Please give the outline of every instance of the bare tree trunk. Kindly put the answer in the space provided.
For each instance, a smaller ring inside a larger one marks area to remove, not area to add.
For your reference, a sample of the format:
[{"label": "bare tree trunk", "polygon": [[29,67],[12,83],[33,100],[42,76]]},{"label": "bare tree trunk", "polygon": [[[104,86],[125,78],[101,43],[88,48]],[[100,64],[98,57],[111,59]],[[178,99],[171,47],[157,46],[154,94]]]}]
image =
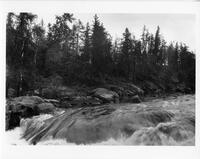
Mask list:
[{"label": "bare tree trunk", "polygon": [[23,89],[22,91],[23,79],[23,61],[24,53],[24,49],[25,41],[23,41],[21,52],[21,66],[20,71],[19,75],[20,73],[19,85],[19,89],[18,93],[19,91],[19,96],[23,95],[22,94]]},{"label": "bare tree trunk", "polygon": [[80,54],[79,53],[79,34],[77,34],[77,42],[76,51],[76,55]]},{"label": "bare tree trunk", "polygon": [[133,78],[134,83],[136,83],[136,60],[134,56],[134,65]]},{"label": "bare tree trunk", "polygon": [[36,80],[36,75],[37,65],[36,67],[37,63],[37,59],[38,49],[38,45],[39,45],[37,42],[37,46],[34,56],[34,68],[33,72],[34,70],[33,76],[34,86],[35,88],[36,82],[35,83]]},{"label": "bare tree trunk", "polygon": [[38,46],[34,55],[34,64],[36,67],[37,62],[37,58]]},{"label": "bare tree trunk", "polygon": [[22,95],[22,88],[23,76],[22,70],[20,70],[20,83],[19,90],[19,94]]}]

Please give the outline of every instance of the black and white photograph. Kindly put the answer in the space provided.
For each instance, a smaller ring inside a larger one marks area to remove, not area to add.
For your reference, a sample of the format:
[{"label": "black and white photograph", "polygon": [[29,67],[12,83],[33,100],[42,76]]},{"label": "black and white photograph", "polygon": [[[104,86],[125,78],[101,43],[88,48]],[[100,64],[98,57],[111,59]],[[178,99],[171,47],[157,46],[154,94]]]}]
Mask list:
[{"label": "black and white photograph", "polygon": [[32,146],[37,147],[43,145],[48,146],[113,146],[137,146],[168,146],[195,147],[197,139],[196,118],[196,96],[197,90],[196,80],[197,50],[197,14],[188,12],[135,12],[119,12],[81,11],[66,9],[59,12],[50,11],[46,9],[38,11],[34,9],[30,11],[18,10],[7,10],[3,19],[5,26],[5,87],[4,118],[4,139],[7,145],[17,146]]}]

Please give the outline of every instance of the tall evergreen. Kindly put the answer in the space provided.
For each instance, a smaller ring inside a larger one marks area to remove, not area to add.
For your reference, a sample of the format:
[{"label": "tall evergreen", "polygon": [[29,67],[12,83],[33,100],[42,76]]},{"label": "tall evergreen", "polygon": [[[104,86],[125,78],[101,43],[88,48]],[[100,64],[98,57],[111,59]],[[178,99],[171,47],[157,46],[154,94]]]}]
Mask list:
[{"label": "tall evergreen", "polygon": [[83,52],[82,56],[83,60],[89,63],[91,63],[91,36],[89,23],[87,23],[86,26],[86,28],[84,32],[84,38],[83,42],[84,40]]},{"label": "tall evergreen", "polygon": [[131,34],[128,29],[129,28],[126,28],[124,34],[123,32],[123,37],[122,46],[121,53],[120,68],[121,66],[123,73],[122,71],[123,75],[127,78],[125,79],[129,79],[131,71],[131,66],[130,59],[131,55],[133,52],[133,46]]},{"label": "tall evergreen", "polygon": [[104,27],[102,23],[101,25],[99,19],[97,15],[95,15],[94,18],[94,22],[93,26],[91,39],[92,49],[91,48],[92,54],[91,54],[92,59],[92,63],[94,70],[95,73],[105,74],[107,71],[107,67],[106,69],[107,64],[106,57],[109,57],[110,59],[110,52],[111,46],[110,39],[108,39],[108,35],[106,32]]}]

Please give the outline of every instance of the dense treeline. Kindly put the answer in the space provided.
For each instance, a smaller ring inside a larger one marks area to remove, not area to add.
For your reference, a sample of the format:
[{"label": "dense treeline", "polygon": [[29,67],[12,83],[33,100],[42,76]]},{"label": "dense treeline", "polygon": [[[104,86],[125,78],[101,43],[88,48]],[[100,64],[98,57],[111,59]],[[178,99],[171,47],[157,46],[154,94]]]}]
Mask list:
[{"label": "dense treeline", "polygon": [[6,54],[6,77],[7,79],[6,88],[12,88],[17,91],[17,96],[25,94],[28,91],[42,88],[46,83],[44,81],[53,77],[59,77],[63,79],[63,85],[75,85],[80,84],[88,86],[93,86],[116,81],[121,81],[133,83],[143,88],[146,93],[155,92],[167,92],[183,90],[189,93],[194,93],[195,89],[195,57],[194,53],[190,51],[186,45],[181,43],[172,43],[168,45],[161,35],[159,25],[154,35],[146,29],[145,25],[140,39],[136,39],[130,32],[128,28],[125,28],[122,39],[113,39],[95,14],[92,26],[88,22],[85,27],[80,20],[76,20],[72,14],[66,13],[60,16],[55,16],[55,24],[48,24],[48,30],[46,30],[42,21],[38,24],[34,23],[37,16],[30,13],[21,13],[19,14],[9,13],[7,17]]}]

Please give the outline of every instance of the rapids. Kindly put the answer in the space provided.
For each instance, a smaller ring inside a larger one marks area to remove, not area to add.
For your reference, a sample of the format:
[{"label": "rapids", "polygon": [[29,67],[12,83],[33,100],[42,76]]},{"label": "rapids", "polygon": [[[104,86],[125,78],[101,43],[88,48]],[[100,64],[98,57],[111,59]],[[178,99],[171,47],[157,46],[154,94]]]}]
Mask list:
[{"label": "rapids", "polygon": [[14,129],[6,132],[9,144],[19,145],[20,144],[64,145],[68,144],[77,145],[195,145],[195,95],[182,95],[180,96],[171,96],[166,98],[154,99],[153,100],[137,104],[124,103],[116,104],[111,104],[100,106],[71,109],[67,109],[54,115],[46,114],[27,119],[22,119],[21,122],[20,127]]}]

